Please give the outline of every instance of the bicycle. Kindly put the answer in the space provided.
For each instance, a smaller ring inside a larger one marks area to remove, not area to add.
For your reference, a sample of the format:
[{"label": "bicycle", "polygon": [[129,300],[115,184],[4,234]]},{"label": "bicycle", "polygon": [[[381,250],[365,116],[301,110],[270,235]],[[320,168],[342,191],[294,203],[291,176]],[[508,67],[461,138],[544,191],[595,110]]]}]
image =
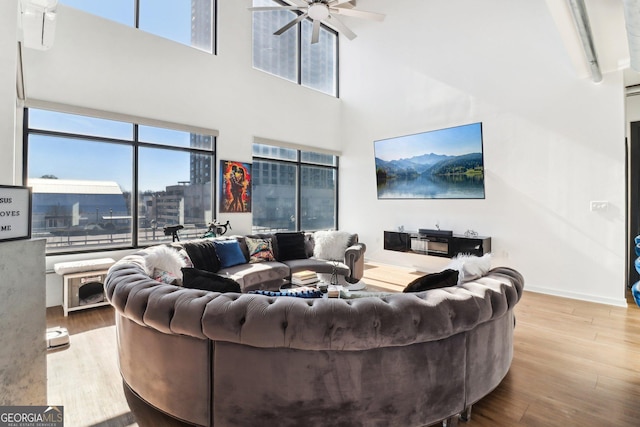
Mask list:
[{"label": "bicycle", "polygon": [[203,236],[203,238],[209,238],[224,235],[227,231],[232,229],[231,225],[229,220],[224,224],[215,220],[208,224],[208,229]]}]

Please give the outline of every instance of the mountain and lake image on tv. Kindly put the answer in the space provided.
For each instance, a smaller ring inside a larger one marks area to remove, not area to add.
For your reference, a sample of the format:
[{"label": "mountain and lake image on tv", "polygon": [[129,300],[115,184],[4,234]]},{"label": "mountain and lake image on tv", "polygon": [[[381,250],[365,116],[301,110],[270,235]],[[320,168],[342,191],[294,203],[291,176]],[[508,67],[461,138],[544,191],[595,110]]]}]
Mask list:
[{"label": "mountain and lake image on tv", "polygon": [[377,189],[378,199],[421,199],[425,198],[444,199],[485,199],[484,176],[482,122],[465,125],[374,141]]}]

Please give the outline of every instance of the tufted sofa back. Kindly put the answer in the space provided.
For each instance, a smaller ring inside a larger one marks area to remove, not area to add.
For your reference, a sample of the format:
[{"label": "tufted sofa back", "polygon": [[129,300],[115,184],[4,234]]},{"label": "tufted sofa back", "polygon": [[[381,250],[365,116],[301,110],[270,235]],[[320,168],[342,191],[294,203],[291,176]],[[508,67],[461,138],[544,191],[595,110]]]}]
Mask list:
[{"label": "tufted sofa back", "polygon": [[517,271],[504,267],[495,268],[482,278],[456,287],[438,289],[412,294],[395,294],[386,296],[351,299],[302,299],[291,297],[273,297],[251,294],[222,294],[158,283],[147,276],[144,268],[145,250],[119,260],[109,271],[105,285],[107,298],[121,315],[140,325],[149,327],[166,334],[175,334],[264,348],[280,347],[305,350],[359,350],[407,345],[438,340],[472,329],[480,324],[501,316],[514,307],[522,296],[523,278]]}]

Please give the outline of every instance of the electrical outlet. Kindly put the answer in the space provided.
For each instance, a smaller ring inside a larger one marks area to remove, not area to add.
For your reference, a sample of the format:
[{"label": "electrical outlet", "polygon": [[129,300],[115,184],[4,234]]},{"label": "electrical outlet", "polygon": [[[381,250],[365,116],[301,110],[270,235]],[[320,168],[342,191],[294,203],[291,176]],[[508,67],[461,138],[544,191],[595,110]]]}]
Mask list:
[{"label": "electrical outlet", "polygon": [[591,201],[590,204],[590,210],[593,211],[604,211],[608,209],[608,201]]}]

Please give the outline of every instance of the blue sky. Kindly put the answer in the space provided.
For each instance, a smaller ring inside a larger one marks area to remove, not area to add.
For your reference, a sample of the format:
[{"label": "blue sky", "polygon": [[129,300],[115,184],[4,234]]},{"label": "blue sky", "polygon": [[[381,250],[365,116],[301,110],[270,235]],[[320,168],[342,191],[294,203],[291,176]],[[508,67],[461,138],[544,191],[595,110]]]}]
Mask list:
[{"label": "blue sky", "polygon": [[[116,181],[123,191],[132,191],[132,146],[109,144],[83,140],[42,137],[34,134],[30,140],[29,163],[29,176],[36,178],[46,175],[53,175],[61,179]],[[180,181],[189,181],[190,177],[189,153],[149,148],[140,148],[139,191],[151,190],[162,191],[167,186],[176,184]]]},{"label": "blue sky", "polygon": [[383,160],[388,161],[414,157],[419,155],[431,153],[445,155],[459,155],[482,152],[482,127],[480,122],[472,124],[397,137],[375,141],[375,156]]},{"label": "blue sky", "polygon": [[[191,37],[191,0],[140,0],[140,29],[189,45]],[[134,10],[135,4],[134,0],[60,0],[61,3],[129,26],[134,26]]]},{"label": "blue sky", "polygon": [[[123,144],[108,144],[87,140],[31,135],[29,142],[29,176],[36,178],[46,175],[53,175],[61,179],[94,180],[116,181],[123,191],[132,191],[132,146]],[[141,191],[150,190],[158,191],[164,190],[166,186],[190,179],[189,153],[149,148],[140,148],[139,186]],[[129,140],[133,140],[133,125],[126,123],[34,109],[30,109],[30,127],[42,129]],[[175,146],[190,147],[190,133],[146,126],[139,126],[139,138],[143,141],[165,144],[171,142]]]}]

